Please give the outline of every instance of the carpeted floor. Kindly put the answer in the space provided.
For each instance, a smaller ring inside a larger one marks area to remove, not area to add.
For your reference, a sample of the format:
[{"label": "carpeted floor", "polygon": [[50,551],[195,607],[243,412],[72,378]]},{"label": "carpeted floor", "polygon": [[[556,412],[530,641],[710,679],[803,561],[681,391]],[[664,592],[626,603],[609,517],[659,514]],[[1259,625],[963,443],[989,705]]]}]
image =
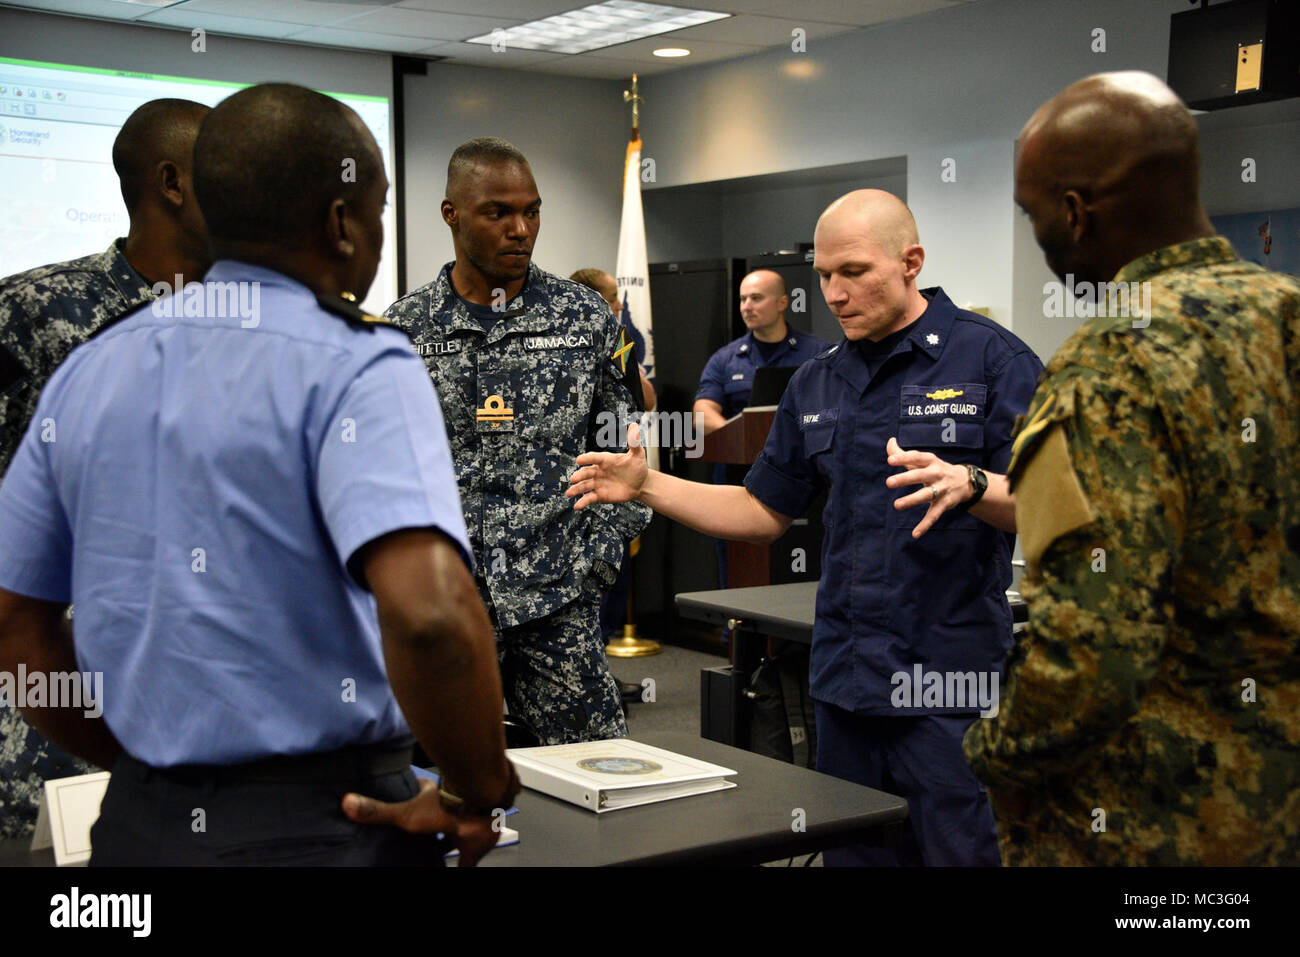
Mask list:
[{"label": "carpeted floor", "polygon": [[670,645],[663,645],[663,652],[653,656],[631,659],[609,658],[611,669],[618,680],[643,685],[642,700],[627,704],[627,713],[630,735],[635,738],[639,734],[666,731],[680,731],[700,735],[700,675],[702,669],[727,664],[726,658]]}]

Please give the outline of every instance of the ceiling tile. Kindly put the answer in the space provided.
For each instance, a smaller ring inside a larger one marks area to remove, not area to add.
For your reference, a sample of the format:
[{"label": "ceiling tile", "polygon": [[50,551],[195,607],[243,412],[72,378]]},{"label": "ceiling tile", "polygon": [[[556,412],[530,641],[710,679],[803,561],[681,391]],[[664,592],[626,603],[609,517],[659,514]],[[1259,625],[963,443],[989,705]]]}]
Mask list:
[{"label": "ceiling tile", "polygon": [[792,39],[792,31],[796,28],[803,28],[807,39],[823,38],[856,29],[854,26],[749,15],[739,15],[730,18],[694,26],[662,36],[671,36],[683,39],[719,41],[726,43],[770,47],[788,45]]},{"label": "ceiling tile", "polygon": [[170,11],[187,13],[201,12],[224,16],[289,22],[305,26],[326,25],[354,17],[365,8],[353,3],[314,2],[314,0],[276,0],[272,3],[261,0],[186,0],[169,6]]},{"label": "ceiling tile", "polygon": [[[778,5],[796,9],[802,5],[796,0],[725,0],[647,0],[647,2],[665,2],[666,4],[690,9],[696,9],[735,14],[748,14],[769,13],[771,7]],[[776,16],[789,15],[789,9],[783,13],[770,14]]]},{"label": "ceiling tile", "polygon": [[126,20],[137,19],[160,8],[136,3],[121,2],[121,0],[5,0],[5,5],[25,8],[37,11],[72,14],[95,17]]},{"label": "ceiling tile", "polygon": [[494,29],[510,27],[519,22],[516,18],[484,17],[396,8],[372,9],[346,21],[346,28],[372,33],[393,35],[431,40],[457,41],[489,33]]},{"label": "ceiling tile", "polygon": [[520,22],[527,22],[565,12],[588,5],[580,0],[473,0],[469,2],[462,0],[401,0],[395,6],[400,9],[427,10],[449,13],[471,14],[477,16],[500,17]]},{"label": "ceiling tile", "polygon": [[[688,66],[692,63],[708,62],[761,52],[765,48],[755,45],[734,44],[702,40],[688,40],[680,35],[685,31],[676,32],[640,39],[594,51],[600,58],[637,62]],[[658,48],[680,46],[690,50],[691,56],[669,59],[654,56],[653,51]]]},{"label": "ceiling tile", "polygon": [[962,5],[962,0],[795,0],[766,0],[762,9],[755,12],[792,19],[806,18],[811,21],[867,26]]},{"label": "ceiling tile", "polygon": [[439,44],[419,51],[418,53],[447,58],[450,62],[482,66],[517,69],[533,65],[567,58],[562,54],[508,47],[500,52],[494,52],[490,46],[457,42]]},{"label": "ceiling tile", "polygon": [[190,31],[197,28],[230,35],[269,38],[284,38],[304,28],[299,24],[267,20],[227,16],[201,12],[187,12],[177,9],[163,9],[151,13],[144,17],[137,18],[138,22],[182,27]]},{"label": "ceiling tile", "polygon": [[352,49],[407,54],[415,54],[427,50],[431,45],[430,39],[423,37],[404,37],[391,34],[371,33],[358,30],[330,27],[314,27],[303,30],[299,27],[302,32],[296,33],[288,38],[295,42],[341,47]]}]

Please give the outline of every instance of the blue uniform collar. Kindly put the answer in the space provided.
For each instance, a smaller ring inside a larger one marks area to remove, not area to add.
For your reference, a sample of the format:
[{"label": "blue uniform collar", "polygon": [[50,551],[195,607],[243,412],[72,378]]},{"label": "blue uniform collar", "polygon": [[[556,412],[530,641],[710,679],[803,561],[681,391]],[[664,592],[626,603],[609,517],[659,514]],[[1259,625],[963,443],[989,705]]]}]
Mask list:
[{"label": "blue uniform collar", "polygon": [[[933,361],[937,361],[946,346],[957,309],[939,286],[920,290],[928,301],[927,308],[911,327],[911,332],[890,352],[890,359],[905,352],[916,351],[924,353]],[[860,394],[866,390],[871,380],[870,372],[860,353],[847,338],[842,338],[839,343],[823,356],[833,370],[848,382]]]},{"label": "blue uniform collar", "polygon": [[204,282],[256,282],[265,287],[277,287],[293,294],[308,297],[314,301],[317,295],[308,287],[300,281],[276,270],[262,265],[229,259],[215,261],[204,277]]},{"label": "blue uniform collar", "polygon": [[946,346],[957,309],[939,286],[921,290],[921,294],[930,302],[926,310],[913,326],[911,333],[895,352],[899,352],[909,345],[926,353],[933,360],[937,360]]},{"label": "blue uniform collar", "polygon": [[[787,334],[785,338],[769,345],[774,345],[779,347],[773,354],[771,362],[774,362],[787,351],[797,350],[800,340],[800,335],[787,323]],[[759,342],[754,335],[752,330],[747,330],[746,334],[741,338],[741,344],[737,350],[738,354],[750,354],[761,359],[762,355],[758,348]]]}]

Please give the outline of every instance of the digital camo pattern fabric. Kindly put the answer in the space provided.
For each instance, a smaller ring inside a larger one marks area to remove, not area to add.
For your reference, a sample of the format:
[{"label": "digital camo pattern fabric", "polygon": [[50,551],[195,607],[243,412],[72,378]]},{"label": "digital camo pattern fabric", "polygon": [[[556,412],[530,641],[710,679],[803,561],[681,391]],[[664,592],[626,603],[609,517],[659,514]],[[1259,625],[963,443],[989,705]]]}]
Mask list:
[{"label": "digital camo pattern fabric", "polygon": [[498,658],[503,681],[503,689],[510,714],[520,719],[535,733],[543,746],[628,736],[620,689],[609,669],[599,619],[599,607],[603,586],[591,575],[584,581],[580,597],[552,614],[503,631],[498,647]]},{"label": "digital camo pattern fabric", "polygon": [[991,792],[1006,864],[1267,865],[1300,861],[1300,449],[1295,370],[1300,369],[1300,281],[1240,261],[1226,241],[1216,236],[1163,249],[1128,264],[1116,282],[1151,282],[1151,323],[1144,329],[1130,318],[1096,318],[1077,331],[1050,363],[1016,440],[1010,473],[1029,567],[1021,586],[1031,619],[1009,662],[1007,684],[997,718],[976,722],[965,738],[966,755]]},{"label": "digital camo pattern fabric", "polygon": [[[0,477],[4,473],[30,421],[45,382],[68,354],[104,322],[153,297],[148,284],[126,261],[120,238],[104,252],[67,262],[43,266],[0,280]],[[44,780],[95,771],[94,767],[52,745],[14,709],[0,705],[0,837],[14,837],[30,833],[35,825]]]},{"label": "digital camo pattern fabric", "polygon": [[104,322],[153,297],[148,282],[129,265],[122,251],[124,240],[118,239],[104,252],[63,263],[51,264],[0,279],[0,476],[6,470],[33,413],[42,387],[62,360]]},{"label": "digital camo pattern fabric", "polygon": [[50,743],[15,709],[4,707],[0,709],[0,840],[30,835],[34,831],[45,781],[97,771],[96,767],[63,751]]},{"label": "digital camo pattern fabric", "polygon": [[578,598],[584,577],[595,572],[608,587],[623,558],[624,544],[639,534],[650,521],[650,508],[637,503],[603,504],[577,511],[564,495],[578,455],[587,450],[625,450],[624,428],[634,402],[624,383],[624,362],[633,362],[620,326],[601,297],[592,290],[531,266],[522,294],[503,304],[502,317],[487,334],[451,288],[448,267],[431,283],[394,303],[385,316],[408,332],[431,373],[443,410],[481,592],[499,627],[512,627],[546,616]]}]

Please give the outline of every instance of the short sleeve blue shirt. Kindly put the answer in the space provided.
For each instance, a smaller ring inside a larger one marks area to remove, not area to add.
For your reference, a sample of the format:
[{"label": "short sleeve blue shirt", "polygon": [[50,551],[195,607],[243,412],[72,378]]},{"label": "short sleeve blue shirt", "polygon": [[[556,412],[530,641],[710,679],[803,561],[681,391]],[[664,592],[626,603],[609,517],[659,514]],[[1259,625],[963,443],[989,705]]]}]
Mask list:
[{"label": "short sleeve blue shirt", "polygon": [[918,488],[889,489],[886,443],[894,435],[903,449],[930,451],[949,463],[970,463],[1000,474],[1008,467],[1015,418],[1026,411],[1043,366],[1033,352],[1011,333],[986,318],[956,308],[938,287],[922,291],[930,305],[873,376],[857,346],[845,339],[800,368],[785,392],[765,446],[744,484],[765,505],[787,516],[800,516],[820,490],[829,489],[811,661],[811,691],[817,699],[863,714],[894,715],[908,712],[891,705],[892,676],[920,664],[927,673],[999,670],[1012,644],[1012,621],[1006,597],[1014,538],[965,512],[946,512],[919,541],[910,537],[926,508],[895,509],[892,502]]},{"label": "short sleeve blue shirt", "polygon": [[436,527],[456,542],[468,563],[469,548],[437,396],[407,337],[391,327],[354,325],[323,308],[309,289],[279,272],[223,260],[199,283],[134,311],[73,352],[51,379],[0,491],[0,587],[36,599],[75,603],[75,650],[80,670],[103,673],[103,719],[129,754],[152,766],[231,763],[391,740],[410,733],[387,682],[373,597],[356,580],[355,556],[362,545],[399,528]]},{"label": "short sleeve blue shirt", "polygon": [[828,343],[816,336],[788,327],[787,337],[767,361],[763,359],[752,331],[733,341],[713,354],[707,363],[695,398],[714,401],[721,405],[723,416],[729,419],[743,410],[747,404],[752,390],[755,369],[763,367],[799,366],[828,347]]}]

